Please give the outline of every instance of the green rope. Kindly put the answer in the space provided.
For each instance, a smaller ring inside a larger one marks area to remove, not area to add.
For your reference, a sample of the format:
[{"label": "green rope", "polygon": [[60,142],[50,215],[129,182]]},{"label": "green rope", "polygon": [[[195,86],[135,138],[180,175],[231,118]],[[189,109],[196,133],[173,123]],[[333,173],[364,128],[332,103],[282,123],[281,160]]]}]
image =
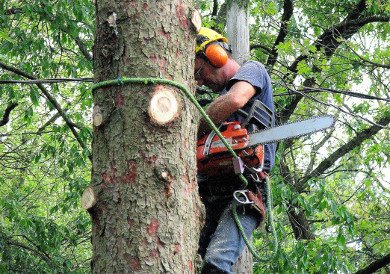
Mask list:
[{"label": "green rope", "polygon": [[[194,104],[201,114],[203,118],[220,139],[234,158],[239,158],[235,152],[214,123],[209,117],[200,105],[193,94],[183,85],[177,82],[171,80],[158,78],[124,78],[120,77],[120,78],[112,80],[103,81],[97,83],[92,86],[92,91],[101,88],[113,86],[117,85],[118,86],[126,84],[141,84],[145,85],[152,84],[163,84],[172,86],[177,88],[184,92],[187,98]],[[275,243],[274,241],[275,255],[277,251],[278,242],[273,220],[272,207],[272,198],[271,189],[269,183],[269,179],[267,175],[266,179],[267,199],[267,205],[269,209],[269,220],[273,234]],[[256,253],[246,237],[245,233],[238,217],[236,207],[236,203],[233,203],[232,213],[235,222],[242,235],[244,240],[253,256],[260,261],[266,260],[260,258]],[[238,174],[239,178],[242,182],[245,189],[248,185],[248,181],[243,174]]]},{"label": "green rope", "polygon": [[[242,235],[243,239],[252,255],[254,256],[257,261],[262,262],[269,262],[272,257],[262,258],[258,255],[254,249],[254,248],[245,234],[237,213],[237,206],[238,202],[234,200],[232,207],[232,212],[233,218]],[[277,254],[278,248],[278,241],[276,231],[273,220],[273,214],[272,210],[273,210],[272,196],[270,183],[268,174],[265,178],[266,182],[267,200],[267,205],[269,213],[269,221],[274,239],[274,254]]]},{"label": "green rope", "polygon": [[[164,84],[176,87],[177,88],[184,92],[188,99],[194,104],[201,114],[204,119],[220,139],[234,158],[238,158],[236,153],[218,129],[214,122],[210,119],[206,113],[197,101],[193,94],[183,85],[177,82],[170,80],[166,79],[154,78],[119,78],[117,79],[104,81],[97,83],[92,86],[92,91],[93,91],[99,88],[112,86],[115,85],[120,85],[132,83],[137,84],[142,84],[146,85],[151,84]],[[247,179],[240,173],[239,177],[242,182],[245,188],[247,187],[248,183]]]}]

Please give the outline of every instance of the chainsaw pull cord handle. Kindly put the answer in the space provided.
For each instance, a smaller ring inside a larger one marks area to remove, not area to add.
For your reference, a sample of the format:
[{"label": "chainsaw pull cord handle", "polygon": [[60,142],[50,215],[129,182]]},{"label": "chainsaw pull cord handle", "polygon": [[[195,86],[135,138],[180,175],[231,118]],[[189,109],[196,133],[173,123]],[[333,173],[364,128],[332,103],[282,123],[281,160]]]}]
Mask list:
[{"label": "chainsaw pull cord handle", "polygon": [[[185,95],[196,107],[204,119],[226,147],[233,157],[235,159],[239,158],[235,152],[214,123],[209,117],[200,105],[193,94],[182,84],[171,80],[158,78],[135,78],[119,77],[115,79],[103,81],[94,84],[91,88],[92,91],[101,88],[113,86],[118,86],[126,84],[141,84],[145,85],[162,84],[169,85],[177,88],[182,91]],[[253,256],[260,261],[269,261],[271,258],[265,260],[257,255],[245,234],[242,226],[238,217],[236,207],[238,203],[233,202],[232,212],[233,218],[245,242]],[[277,251],[278,242],[273,220],[272,209],[272,198],[271,189],[269,183],[269,176],[265,176],[267,192],[267,205],[269,209],[269,221],[271,225],[274,237],[274,241],[275,255]],[[248,182],[244,175],[242,174],[237,174],[239,178],[243,183],[243,188],[247,188]]]}]

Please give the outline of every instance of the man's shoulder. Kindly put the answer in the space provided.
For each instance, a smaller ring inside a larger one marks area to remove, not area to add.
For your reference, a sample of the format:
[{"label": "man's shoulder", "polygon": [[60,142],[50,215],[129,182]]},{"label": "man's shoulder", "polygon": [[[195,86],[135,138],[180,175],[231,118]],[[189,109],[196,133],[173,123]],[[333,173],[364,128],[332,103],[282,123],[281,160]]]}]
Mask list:
[{"label": "man's shoulder", "polygon": [[255,67],[263,69],[265,69],[265,67],[261,62],[253,60],[249,60],[245,62],[241,67],[253,67],[251,68]]},{"label": "man's shoulder", "polygon": [[261,62],[251,60],[246,62],[239,68],[238,73],[248,73],[256,75],[261,74],[267,73],[265,67]]},{"label": "man's shoulder", "polygon": [[227,88],[228,91],[232,85],[238,81],[244,81],[250,84],[258,90],[265,90],[270,83],[270,79],[268,74],[263,64],[257,61],[251,61],[246,62],[241,66],[237,72],[229,81]]},{"label": "man's shoulder", "polygon": [[233,78],[238,80],[241,78],[249,78],[247,77],[254,78],[262,78],[268,74],[263,64],[257,61],[247,61],[240,67],[236,74]]}]

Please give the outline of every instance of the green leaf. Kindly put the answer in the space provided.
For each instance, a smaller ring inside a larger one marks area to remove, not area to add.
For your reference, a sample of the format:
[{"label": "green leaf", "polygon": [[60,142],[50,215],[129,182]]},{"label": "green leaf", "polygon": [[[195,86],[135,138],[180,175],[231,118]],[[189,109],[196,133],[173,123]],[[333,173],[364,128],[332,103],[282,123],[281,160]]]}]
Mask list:
[{"label": "green leaf", "polygon": [[17,43],[16,40],[12,39],[5,30],[0,30],[0,40],[3,39],[13,44],[16,44]]},{"label": "green leaf", "polygon": [[30,97],[31,101],[35,106],[39,105],[39,98],[40,94],[39,93],[36,89],[32,88],[31,90],[30,88]]}]

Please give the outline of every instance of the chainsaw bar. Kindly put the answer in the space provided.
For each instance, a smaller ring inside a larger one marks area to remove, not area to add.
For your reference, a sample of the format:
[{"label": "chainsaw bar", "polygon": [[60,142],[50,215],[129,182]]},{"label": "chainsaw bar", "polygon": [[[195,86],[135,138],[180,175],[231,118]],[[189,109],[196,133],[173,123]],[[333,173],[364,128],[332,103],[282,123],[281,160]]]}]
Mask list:
[{"label": "chainsaw bar", "polygon": [[330,115],[321,116],[315,117],[305,120],[294,122],[289,123],[278,126],[273,127],[258,131],[250,134],[249,137],[248,147],[250,147],[259,144],[264,144],[278,142],[284,140],[295,138],[302,136],[307,135],[324,130],[333,126],[335,122],[335,118]]}]

